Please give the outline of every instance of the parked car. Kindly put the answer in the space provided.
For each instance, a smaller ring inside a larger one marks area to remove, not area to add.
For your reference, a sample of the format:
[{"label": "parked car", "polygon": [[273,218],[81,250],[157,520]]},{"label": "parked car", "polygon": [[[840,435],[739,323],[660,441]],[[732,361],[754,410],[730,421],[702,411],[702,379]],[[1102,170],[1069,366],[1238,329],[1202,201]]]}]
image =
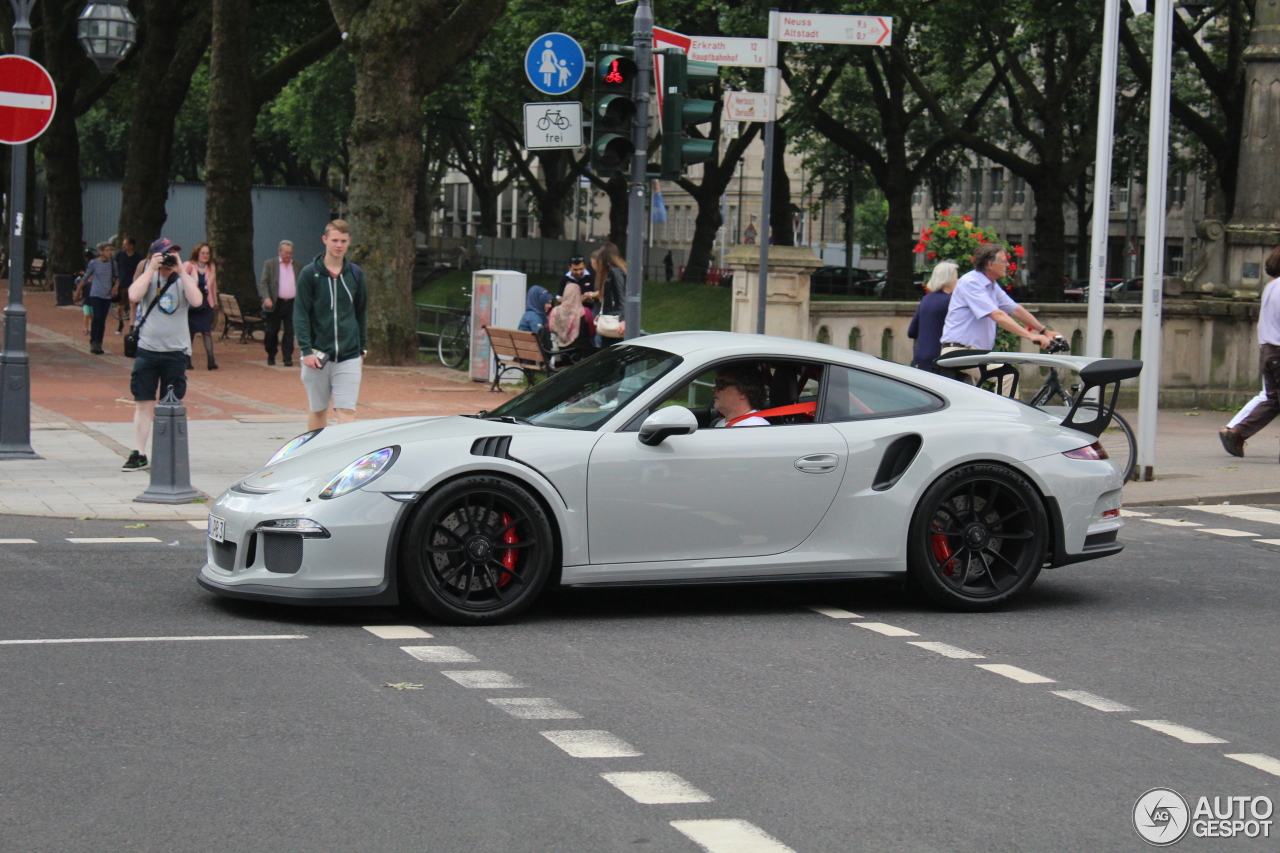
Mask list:
[{"label": "parked car", "polygon": [[811,293],[853,296],[877,296],[883,288],[883,283],[878,288],[874,273],[863,269],[838,266],[830,266],[819,269],[810,275]]},{"label": "parked car", "polygon": [[[1141,302],[1141,278],[1125,280],[1118,278],[1109,278],[1105,280],[1106,292],[1104,296],[1104,302],[1110,303],[1121,302]],[[1077,279],[1067,283],[1063,291],[1064,301],[1072,303],[1081,303],[1087,300],[1089,291],[1089,279]]]}]

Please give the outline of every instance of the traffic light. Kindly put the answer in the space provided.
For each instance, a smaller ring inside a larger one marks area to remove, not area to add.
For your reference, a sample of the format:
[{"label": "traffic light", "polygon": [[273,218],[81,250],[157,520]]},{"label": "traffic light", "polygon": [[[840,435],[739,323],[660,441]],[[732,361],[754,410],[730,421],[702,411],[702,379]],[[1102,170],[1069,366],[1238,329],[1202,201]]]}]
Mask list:
[{"label": "traffic light", "polygon": [[636,112],[633,89],[637,73],[634,47],[614,45],[601,45],[598,50],[595,69],[592,117],[591,168],[599,176],[606,178],[616,173],[628,174],[635,148],[632,138],[632,127]]},{"label": "traffic light", "polygon": [[713,63],[689,60],[680,49],[664,49],[663,86],[665,90],[662,121],[661,177],[672,181],[681,175],[686,165],[704,162],[714,157],[716,144],[714,140],[689,137],[686,133],[687,126],[700,124],[711,120],[719,106],[719,102],[686,97],[690,88],[717,80],[719,66]]}]

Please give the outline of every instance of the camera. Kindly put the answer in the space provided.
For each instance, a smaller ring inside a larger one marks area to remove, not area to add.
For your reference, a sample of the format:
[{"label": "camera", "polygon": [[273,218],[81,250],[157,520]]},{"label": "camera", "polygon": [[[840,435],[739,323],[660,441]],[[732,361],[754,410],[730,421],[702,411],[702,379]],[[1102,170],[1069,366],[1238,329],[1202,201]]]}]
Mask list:
[{"label": "camera", "polygon": [[168,266],[177,266],[179,262],[179,257],[175,254],[166,252],[162,256],[161,261],[161,265]]}]

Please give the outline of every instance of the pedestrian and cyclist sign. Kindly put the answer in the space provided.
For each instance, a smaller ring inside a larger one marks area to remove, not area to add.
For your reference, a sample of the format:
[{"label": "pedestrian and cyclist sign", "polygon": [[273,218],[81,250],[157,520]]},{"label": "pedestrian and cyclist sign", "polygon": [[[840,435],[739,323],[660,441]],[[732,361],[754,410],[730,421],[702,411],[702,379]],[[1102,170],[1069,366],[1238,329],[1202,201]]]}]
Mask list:
[{"label": "pedestrian and cyclist sign", "polygon": [[46,130],[52,119],[56,105],[56,91],[50,75],[44,67],[29,58],[15,55],[0,56],[0,143],[15,145],[27,143],[38,137]]},{"label": "pedestrian and cyclist sign", "polygon": [[571,149],[583,146],[583,135],[582,106],[580,102],[525,103],[524,111],[525,148],[530,150],[547,149]]},{"label": "pedestrian and cyclist sign", "polygon": [[550,95],[564,95],[576,87],[583,77],[586,69],[585,54],[577,41],[564,33],[553,32],[542,35],[533,41],[526,53],[525,64],[526,75],[535,89]]}]

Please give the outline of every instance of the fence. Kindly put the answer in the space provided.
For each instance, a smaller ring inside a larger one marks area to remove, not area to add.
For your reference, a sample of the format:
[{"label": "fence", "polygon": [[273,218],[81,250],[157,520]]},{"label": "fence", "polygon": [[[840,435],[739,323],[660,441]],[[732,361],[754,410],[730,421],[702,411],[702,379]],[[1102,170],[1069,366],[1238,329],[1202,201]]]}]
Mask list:
[{"label": "fence", "polygon": [[441,333],[449,321],[456,317],[465,317],[467,313],[466,307],[453,307],[440,305],[417,303],[415,305],[418,348],[420,353],[436,354]]}]

